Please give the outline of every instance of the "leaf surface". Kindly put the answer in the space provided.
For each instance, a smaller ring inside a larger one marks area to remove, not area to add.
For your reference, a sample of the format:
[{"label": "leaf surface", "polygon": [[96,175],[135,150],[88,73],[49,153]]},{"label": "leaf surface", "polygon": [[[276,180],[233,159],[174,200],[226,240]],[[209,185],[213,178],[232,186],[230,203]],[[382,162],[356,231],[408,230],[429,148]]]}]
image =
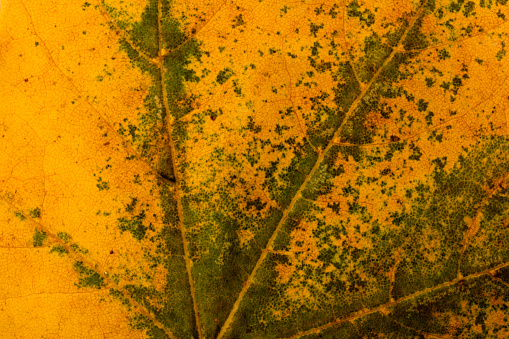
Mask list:
[{"label": "leaf surface", "polygon": [[507,337],[509,270],[509,140],[507,136],[507,0],[329,1],[320,2],[133,0],[55,1],[51,2],[11,0],[0,8],[0,100],[2,107],[0,126],[0,261],[5,269],[0,271],[0,329],[3,337],[170,338],[248,338]]}]

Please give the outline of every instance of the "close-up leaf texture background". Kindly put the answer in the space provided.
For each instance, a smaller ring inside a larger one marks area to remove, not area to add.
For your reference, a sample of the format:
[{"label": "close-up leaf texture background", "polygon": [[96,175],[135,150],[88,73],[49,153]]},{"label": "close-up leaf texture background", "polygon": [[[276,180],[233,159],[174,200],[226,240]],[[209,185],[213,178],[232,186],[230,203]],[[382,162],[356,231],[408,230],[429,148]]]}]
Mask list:
[{"label": "close-up leaf texture background", "polygon": [[0,6],[0,338],[306,338],[509,338],[509,55],[509,2],[505,0],[2,0]]}]

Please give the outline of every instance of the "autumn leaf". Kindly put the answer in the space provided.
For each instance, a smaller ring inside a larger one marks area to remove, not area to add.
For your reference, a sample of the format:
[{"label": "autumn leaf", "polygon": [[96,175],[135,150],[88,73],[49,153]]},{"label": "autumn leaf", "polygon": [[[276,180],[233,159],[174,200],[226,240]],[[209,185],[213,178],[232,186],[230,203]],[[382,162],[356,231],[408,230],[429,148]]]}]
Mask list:
[{"label": "autumn leaf", "polygon": [[506,56],[508,0],[322,1],[317,2],[137,0],[39,1],[9,0],[0,5],[0,264],[0,338],[382,338],[505,338],[509,336],[509,144],[507,119],[509,62]]}]

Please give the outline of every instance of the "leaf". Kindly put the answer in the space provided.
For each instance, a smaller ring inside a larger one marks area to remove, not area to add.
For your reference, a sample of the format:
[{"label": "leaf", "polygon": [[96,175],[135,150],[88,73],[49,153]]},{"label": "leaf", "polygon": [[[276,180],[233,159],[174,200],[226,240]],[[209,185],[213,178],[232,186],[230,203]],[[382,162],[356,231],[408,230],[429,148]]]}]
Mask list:
[{"label": "leaf", "polygon": [[0,123],[0,263],[0,328],[5,337],[168,338],[246,338],[507,337],[509,270],[509,140],[507,136],[507,0],[459,1],[455,0],[307,2],[213,2],[169,0],[126,1],[108,0],[51,2],[12,0],[0,7],[0,101],[3,105]]}]

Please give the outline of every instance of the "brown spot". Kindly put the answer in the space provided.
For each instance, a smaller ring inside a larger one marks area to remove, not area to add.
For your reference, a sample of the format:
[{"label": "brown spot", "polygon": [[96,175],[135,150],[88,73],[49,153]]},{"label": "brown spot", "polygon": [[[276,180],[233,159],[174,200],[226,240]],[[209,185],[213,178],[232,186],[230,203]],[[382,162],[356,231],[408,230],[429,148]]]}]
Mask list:
[{"label": "brown spot", "polygon": [[393,135],[390,137],[390,139],[392,142],[396,142],[401,140],[400,137]]},{"label": "brown spot", "polygon": [[459,290],[464,291],[468,289],[468,287],[465,283],[467,282],[465,281],[467,280],[463,279],[459,281],[458,282],[458,288]]}]

